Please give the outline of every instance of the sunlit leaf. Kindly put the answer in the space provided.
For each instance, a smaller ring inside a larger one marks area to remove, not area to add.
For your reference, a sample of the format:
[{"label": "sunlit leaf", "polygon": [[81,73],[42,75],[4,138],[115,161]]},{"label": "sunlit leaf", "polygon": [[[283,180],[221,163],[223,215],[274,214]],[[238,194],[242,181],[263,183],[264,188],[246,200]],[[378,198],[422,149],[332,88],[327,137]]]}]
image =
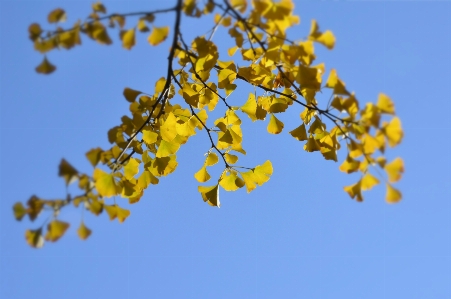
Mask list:
[{"label": "sunlit leaf", "polygon": [[135,44],[135,29],[133,28],[124,33],[122,36],[122,44],[125,49],[130,50]]},{"label": "sunlit leaf", "polygon": [[220,207],[219,192],[219,185],[214,185],[216,186],[198,186],[198,190],[200,193],[205,203],[206,201],[209,205],[214,206]]},{"label": "sunlit leaf", "polygon": [[277,134],[281,133],[284,127],[284,126],[283,122],[280,121],[272,114],[271,113],[270,120],[267,127],[267,131],[272,134]]},{"label": "sunlit leaf", "polygon": [[124,167],[124,177],[129,180],[133,178],[139,171],[139,168],[140,162],[138,159],[134,158],[130,158],[127,163]]},{"label": "sunlit leaf", "polygon": [[349,186],[345,186],[344,189],[349,195],[351,198],[355,199],[360,202],[363,201],[363,197],[361,193],[361,181],[356,182],[358,183]]},{"label": "sunlit leaf", "polygon": [[384,168],[387,173],[389,182],[393,183],[399,181],[404,171],[404,164],[402,159],[398,157],[391,162],[385,165]]},{"label": "sunlit leaf", "polygon": [[99,147],[92,149],[86,153],[86,156],[90,163],[95,167],[98,163],[100,161],[101,155],[101,153],[104,151],[100,148]]},{"label": "sunlit leaf", "polygon": [[205,166],[203,166],[199,171],[194,174],[194,176],[198,182],[204,183],[202,182],[207,182],[211,177],[207,171]]},{"label": "sunlit leaf", "polygon": [[362,177],[361,182],[361,190],[365,191],[368,190],[372,189],[375,185],[379,184],[379,180],[375,177],[369,173],[367,173]]},{"label": "sunlit leaf", "polygon": [[46,237],[44,238],[48,241],[54,242],[64,235],[69,226],[69,223],[57,220],[54,220],[48,224]]},{"label": "sunlit leaf", "polygon": [[166,27],[155,27],[153,28],[151,33],[148,38],[148,42],[153,46],[155,46],[159,44],[164,41],[167,37],[169,33],[169,26],[164,26]]},{"label": "sunlit leaf", "polygon": [[104,13],[104,14],[106,13],[106,9],[104,5],[99,1],[97,2],[92,4],[93,11],[96,12]]},{"label": "sunlit leaf", "polygon": [[389,184],[386,184],[387,189],[386,194],[386,199],[387,203],[397,203],[402,199],[402,195],[400,191],[396,189]]},{"label": "sunlit leaf", "polygon": [[134,90],[129,88],[125,88],[123,92],[124,97],[125,97],[128,102],[134,102],[136,99],[138,95],[142,94],[142,92],[140,91]]},{"label": "sunlit leaf", "polygon": [[156,157],[160,158],[162,157],[166,157],[168,156],[176,153],[180,147],[180,144],[178,143],[172,142],[168,142],[164,140],[161,140],[160,145],[156,154]]},{"label": "sunlit leaf", "polygon": [[319,27],[316,21],[312,20],[310,33],[309,35],[309,39],[324,45],[325,46],[329,49],[333,49],[333,48],[335,44],[335,38],[332,32],[328,30],[324,32],[325,33],[319,31]]},{"label": "sunlit leaf", "polygon": [[386,137],[387,137],[388,143],[390,147],[394,147],[400,143],[403,137],[403,132],[400,119],[398,117],[394,117],[390,122],[384,126],[383,126],[382,130]]},{"label": "sunlit leaf", "polygon": [[118,194],[122,191],[122,189],[118,184],[115,179],[115,175],[107,173],[102,170],[98,168],[96,168],[93,173],[93,177],[95,181],[95,187],[99,194],[103,197],[110,197],[114,196]]},{"label": "sunlit leaf", "polygon": [[25,208],[21,202],[18,202],[14,204],[13,209],[15,219],[19,221],[27,214],[27,212]]},{"label": "sunlit leaf", "polygon": [[308,140],[307,139],[307,135],[305,127],[305,124],[301,124],[300,126],[293,130],[289,132],[294,138],[300,141]]},{"label": "sunlit leaf", "polygon": [[243,180],[237,176],[237,174],[233,171],[228,171],[222,175],[220,181],[219,180],[219,185],[227,191],[234,191],[244,186],[245,184]]},{"label": "sunlit leaf", "polygon": [[357,171],[359,170],[360,162],[360,161],[354,159],[348,155],[345,161],[340,165],[339,169],[344,172],[348,173],[352,173]]},{"label": "sunlit leaf", "polygon": [[78,227],[77,233],[80,238],[80,239],[85,240],[91,235],[92,231],[87,227],[86,226],[83,221],[80,224],[79,229]]},{"label": "sunlit leaf", "polygon": [[207,166],[211,166],[215,165],[218,161],[218,157],[215,153],[211,152],[209,152],[205,162],[206,167]]},{"label": "sunlit leaf", "polygon": [[384,113],[391,114],[395,114],[395,109],[394,104],[388,96],[380,92],[377,103],[377,107]]}]

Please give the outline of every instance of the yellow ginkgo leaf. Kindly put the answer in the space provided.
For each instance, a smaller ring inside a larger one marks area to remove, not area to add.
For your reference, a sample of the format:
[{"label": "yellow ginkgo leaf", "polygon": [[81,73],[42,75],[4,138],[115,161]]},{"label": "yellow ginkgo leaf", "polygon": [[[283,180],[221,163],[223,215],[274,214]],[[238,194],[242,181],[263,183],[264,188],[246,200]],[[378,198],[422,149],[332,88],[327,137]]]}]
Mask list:
[{"label": "yellow ginkgo leaf", "polygon": [[390,123],[384,125],[382,129],[382,131],[385,135],[387,137],[388,143],[390,147],[394,147],[400,143],[403,137],[403,132],[400,119],[398,117],[394,117],[390,122]]},{"label": "yellow ginkgo leaf", "polygon": [[389,203],[397,203],[401,200],[402,196],[401,192],[393,187],[389,184],[386,184],[387,189],[386,196],[386,202]]},{"label": "yellow ginkgo leaf", "polygon": [[54,242],[64,235],[65,231],[69,228],[69,223],[63,222],[58,220],[54,220],[48,224],[46,237],[44,238],[48,241]]},{"label": "yellow ginkgo leaf", "polygon": [[166,157],[170,155],[172,155],[176,153],[180,147],[180,144],[175,142],[168,142],[164,140],[161,140],[161,141],[156,154],[156,157],[160,158],[162,157]]},{"label": "yellow ginkgo leaf", "polygon": [[78,171],[70,164],[64,159],[62,159],[59,165],[59,171],[58,175],[61,177],[63,177],[66,183],[66,185],[68,185],[76,179],[77,179],[78,173]]},{"label": "yellow ginkgo leaf", "polygon": [[257,184],[256,186],[255,180],[256,181],[253,170],[251,170],[247,172],[242,172],[241,174],[243,178],[245,185],[246,185],[247,193],[249,193],[256,188]]},{"label": "yellow ginkgo leaf", "polygon": [[333,93],[337,95],[350,95],[350,93],[346,90],[344,82],[340,80],[335,69],[331,69],[327,82],[325,87],[331,88],[333,89]]},{"label": "yellow ginkgo leaf", "polygon": [[160,134],[161,138],[165,141],[170,142],[177,136],[177,132],[176,128],[177,120],[176,116],[171,112],[170,112],[165,120],[163,124],[160,128]]},{"label": "yellow ginkgo leaf", "polygon": [[169,33],[169,26],[164,26],[166,27],[155,27],[153,28],[151,33],[148,38],[148,42],[152,45],[155,46],[159,44],[164,41],[167,37]]},{"label": "yellow ginkgo leaf", "polygon": [[108,215],[110,220],[114,220],[117,216],[117,212],[116,205],[104,205],[104,208]]},{"label": "yellow ginkgo leaf", "polygon": [[92,4],[93,11],[95,12],[106,13],[106,9],[104,5],[99,1],[97,2]]},{"label": "yellow ginkgo leaf", "polygon": [[357,201],[361,202],[363,201],[363,197],[361,193],[361,181],[358,181],[356,184],[348,186],[345,186],[344,189],[349,195],[350,197],[354,199],[354,197]]},{"label": "yellow ginkgo leaf", "polygon": [[126,209],[124,209],[116,205],[117,216],[119,223],[123,223],[130,214],[130,211]]},{"label": "yellow ginkgo leaf", "polygon": [[85,226],[84,222],[82,221],[80,224],[79,229],[78,227],[77,233],[80,238],[80,239],[85,240],[90,236],[92,232],[89,228]]},{"label": "yellow ginkgo leaf", "polygon": [[391,114],[395,114],[395,109],[394,104],[388,96],[380,92],[377,103],[377,107],[384,113]]},{"label": "yellow ginkgo leaf", "polygon": [[135,29],[133,28],[123,33],[121,37],[122,39],[122,44],[125,49],[130,50],[135,44]]},{"label": "yellow ginkgo leaf", "polygon": [[96,168],[93,173],[93,177],[95,181],[95,187],[98,193],[103,197],[111,197],[121,193],[122,189],[116,181],[114,175],[112,174],[107,173],[102,170],[98,168]]},{"label": "yellow ginkgo leaf", "polygon": [[236,172],[232,171],[225,173],[221,176],[219,183],[219,185],[227,191],[234,191],[244,186],[246,184],[245,183],[242,179],[237,176]]},{"label": "yellow ginkgo leaf", "polygon": [[257,110],[257,104],[255,99],[255,95],[252,93],[250,93],[247,101],[244,105],[240,107],[240,110],[248,115],[249,118],[253,121],[257,120],[256,114]]},{"label": "yellow ginkgo leaf", "polygon": [[208,172],[207,171],[205,166],[203,166],[199,171],[194,174],[194,176],[198,182],[202,182],[200,183],[207,182],[210,178],[210,176]]},{"label": "yellow ginkgo leaf", "polygon": [[355,172],[355,171],[359,170],[360,162],[360,161],[352,159],[353,158],[348,155],[345,161],[341,164],[339,168],[342,172],[351,173]]},{"label": "yellow ginkgo leaf", "polygon": [[150,31],[144,19],[142,19],[142,18],[138,20],[138,22],[137,27],[140,32],[146,32]]},{"label": "yellow ginkgo leaf", "polygon": [[272,175],[273,171],[272,163],[268,160],[266,162],[261,165],[256,166],[254,170],[253,170],[255,182],[260,186],[269,180],[271,175]]},{"label": "yellow ginkgo leaf", "polygon": [[159,183],[159,179],[154,176],[150,171],[145,170],[138,179],[137,181],[137,185],[142,189],[146,189],[147,188],[149,184],[151,184],[155,185]]},{"label": "yellow ginkgo leaf", "polygon": [[227,163],[231,164],[235,164],[238,160],[238,156],[231,154],[226,153],[224,156],[224,157],[227,162]]},{"label": "yellow ginkgo leaf", "polygon": [[305,124],[301,124],[300,126],[293,130],[289,132],[294,138],[300,141],[303,141],[308,139],[305,127]]},{"label": "yellow ginkgo leaf", "polygon": [[310,33],[309,35],[309,39],[324,45],[325,46],[329,49],[333,49],[335,42],[335,38],[332,32],[328,30],[323,33],[319,31],[319,27],[316,21],[312,20]]},{"label": "yellow ginkgo leaf", "polygon": [[86,156],[90,163],[95,167],[99,162],[101,158],[101,153],[104,151],[100,148],[98,147],[93,149],[92,149],[86,153]]},{"label": "yellow ginkgo leaf", "polygon": [[123,92],[123,94],[127,101],[132,103],[133,102],[135,101],[138,95],[142,94],[142,92],[140,91],[134,90],[130,88],[125,88]]},{"label": "yellow ginkgo leaf", "polygon": [[403,172],[404,172],[404,164],[402,159],[398,157],[391,162],[385,165],[384,168],[387,173],[389,182],[393,183],[398,181],[401,177]]},{"label": "yellow ginkgo leaf", "polygon": [[142,132],[143,136],[142,137],[144,141],[147,145],[150,145],[156,142],[158,138],[158,134],[149,130],[143,130]]},{"label": "yellow ginkgo leaf", "polygon": [[272,113],[267,127],[267,131],[272,134],[277,134],[281,133],[284,127],[284,126],[283,122],[279,121]]},{"label": "yellow ginkgo leaf", "polygon": [[369,173],[366,173],[362,178],[360,182],[361,182],[361,190],[365,191],[368,190],[372,189],[375,185],[379,184],[379,180],[375,177]]},{"label": "yellow ginkgo leaf", "polygon": [[13,209],[15,219],[19,221],[27,214],[27,212],[25,208],[21,202],[18,202],[14,204]]},{"label": "yellow ginkgo leaf", "polygon": [[205,161],[205,165],[207,166],[211,166],[215,165],[218,161],[218,157],[215,153],[211,152],[209,152]]},{"label": "yellow ginkgo leaf", "polygon": [[66,14],[64,10],[59,8],[57,8],[49,13],[48,18],[48,22],[51,23],[64,22],[66,19]]},{"label": "yellow ginkgo leaf", "polygon": [[128,180],[132,179],[139,171],[139,168],[140,162],[138,159],[134,158],[130,158],[127,163],[124,167],[124,177]]},{"label": "yellow ginkgo leaf", "polygon": [[209,205],[214,206],[220,207],[219,192],[219,185],[215,185],[213,186],[198,186],[198,190],[200,193],[205,203],[206,201]]},{"label": "yellow ginkgo leaf", "polygon": [[56,69],[56,67],[49,62],[45,56],[44,59],[40,65],[39,65],[35,68],[36,72],[43,74],[49,74],[55,71]]},{"label": "yellow ginkgo leaf", "polygon": [[25,238],[27,242],[31,247],[36,248],[41,248],[44,244],[44,239],[42,235],[42,228],[35,230],[26,230],[25,234]]}]

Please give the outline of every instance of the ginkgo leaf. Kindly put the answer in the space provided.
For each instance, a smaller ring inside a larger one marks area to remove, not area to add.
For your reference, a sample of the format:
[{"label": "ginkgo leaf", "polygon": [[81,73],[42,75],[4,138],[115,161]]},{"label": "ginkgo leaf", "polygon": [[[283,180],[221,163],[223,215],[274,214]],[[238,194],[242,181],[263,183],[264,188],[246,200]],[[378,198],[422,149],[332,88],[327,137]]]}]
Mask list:
[{"label": "ginkgo leaf", "polygon": [[59,8],[57,8],[49,13],[48,18],[48,22],[51,23],[64,22],[66,19],[66,14],[64,10]]},{"label": "ginkgo leaf", "polygon": [[326,87],[331,88],[333,89],[333,93],[337,95],[350,95],[350,93],[346,90],[344,82],[340,80],[335,69],[332,69],[327,80],[325,88]]},{"label": "ginkgo leaf", "polygon": [[30,25],[28,29],[29,34],[29,38],[33,41],[34,41],[39,38],[42,32],[41,26],[39,24],[35,23],[34,23]]},{"label": "ginkgo leaf", "polygon": [[135,44],[135,29],[133,28],[124,33],[122,36],[122,44],[125,49],[130,50]]},{"label": "ginkgo leaf", "polygon": [[44,238],[48,241],[54,242],[64,235],[69,226],[69,223],[57,220],[54,220],[48,224],[46,237]]},{"label": "ginkgo leaf", "polygon": [[248,115],[249,118],[253,121],[257,120],[256,114],[257,110],[257,104],[255,99],[255,95],[252,93],[250,93],[247,101],[244,105],[240,107],[240,110]]},{"label": "ginkgo leaf", "polygon": [[357,201],[361,202],[363,201],[363,197],[361,193],[361,181],[356,182],[358,183],[349,186],[345,186],[344,189],[349,195],[350,197],[354,199],[354,197]]},{"label": "ginkgo leaf", "polygon": [[171,111],[163,124],[160,128],[160,134],[161,138],[165,141],[170,142],[177,136],[176,123],[177,125],[177,119]]},{"label": "ginkgo leaf", "polygon": [[133,102],[135,101],[138,95],[142,94],[142,92],[140,91],[134,90],[129,88],[125,88],[123,92],[123,94],[127,101],[132,103]]},{"label": "ginkgo leaf", "polygon": [[98,215],[102,213],[104,207],[103,202],[104,201],[94,200],[95,199],[91,200],[89,204],[88,203],[88,208],[93,214]]},{"label": "ginkgo leaf", "polygon": [[44,243],[44,239],[42,235],[42,228],[40,228],[36,230],[26,230],[25,234],[25,238],[27,242],[31,247],[35,248],[39,248],[43,247]]},{"label": "ginkgo leaf", "polygon": [[342,172],[351,173],[355,172],[359,170],[360,162],[360,161],[354,159],[348,155],[345,161],[341,164],[339,168]]},{"label": "ginkgo leaf", "polygon": [[209,205],[214,206],[220,207],[219,192],[219,185],[215,185],[213,186],[198,186],[198,190],[200,193],[205,203],[206,201]]},{"label": "ginkgo leaf", "polygon": [[402,195],[400,191],[396,189],[389,184],[386,184],[387,189],[386,196],[386,202],[389,203],[397,203],[402,199]]},{"label": "ginkgo leaf", "polygon": [[145,143],[149,145],[154,143],[156,142],[158,138],[158,134],[149,130],[143,130],[142,132],[143,136],[142,137]]},{"label": "ginkgo leaf", "polygon": [[44,59],[40,65],[39,65],[35,68],[36,72],[43,74],[49,74],[55,71],[56,69],[57,68],[48,61],[46,56],[44,56]]},{"label": "ginkgo leaf", "polygon": [[164,41],[167,37],[169,33],[169,26],[164,26],[166,27],[155,27],[153,28],[151,33],[148,38],[148,42],[153,46],[155,46],[159,44]]},{"label": "ginkgo leaf", "polygon": [[369,173],[366,173],[362,178],[360,182],[361,182],[361,190],[365,191],[368,190],[372,189],[375,185],[379,184],[379,180],[375,177]]},{"label": "ginkgo leaf", "polygon": [[161,141],[156,154],[156,157],[160,158],[162,157],[166,157],[170,155],[172,155],[176,153],[180,147],[180,144],[173,142],[168,142],[164,140],[161,140]]},{"label": "ginkgo leaf", "polygon": [[92,149],[86,153],[86,156],[89,161],[94,167],[99,163],[101,157],[101,153],[104,151],[100,148],[98,147],[93,149]]},{"label": "ginkgo leaf", "polygon": [[385,165],[384,168],[387,173],[388,177],[388,181],[391,183],[397,182],[401,178],[402,174],[404,171],[404,164],[402,159],[398,157],[391,162]]},{"label": "ginkgo leaf", "polygon": [[99,194],[103,197],[111,197],[121,193],[122,189],[118,184],[115,179],[115,178],[114,174],[109,174],[98,168],[96,168],[93,173],[93,177],[95,181],[95,187]]},{"label": "ginkgo leaf", "polygon": [[205,165],[207,166],[211,166],[215,165],[218,161],[218,157],[215,153],[211,152],[209,152],[205,161]]},{"label": "ginkgo leaf", "polygon": [[377,107],[384,113],[391,114],[395,114],[395,109],[394,104],[388,96],[380,92],[377,103]]},{"label": "ginkgo leaf", "polygon": [[269,180],[271,175],[272,175],[273,171],[272,163],[268,160],[266,162],[261,165],[256,166],[254,170],[253,169],[255,182],[260,186]]},{"label": "ginkgo leaf", "polygon": [[235,174],[237,173],[233,171],[229,171],[221,176],[219,183],[219,185],[227,191],[234,191],[244,186],[245,182]]},{"label": "ginkgo leaf", "polygon": [[203,166],[199,171],[194,174],[194,176],[198,182],[202,182],[200,183],[206,182],[211,178],[208,172],[207,171],[205,166]]},{"label": "ginkgo leaf", "polygon": [[124,177],[128,180],[132,179],[139,171],[139,168],[140,162],[138,159],[134,158],[130,158],[127,163],[124,167]]},{"label": "ginkgo leaf", "polygon": [[97,2],[92,4],[93,11],[96,12],[104,13],[104,14],[106,13],[106,9],[104,5],[99,1]]},{"label": "ginkgo leaf", "polygon": [[312,20],[310,33],[309,35],[309,39],[324,45],[325,46],[329,49],[333,49],[333,48],[335,44],[335,38],[332,32],[328,30],[323,33],[319,31],[319,27],[316,21]]},{"label": "ginkgo leaf", "polygon": [[151,172],[146,170],[147,171],[144,171],[138,179],[137,181],[137,185],[142,189],[146,189],[147,188],[149,184],[151,184],[155,185],[159,183],[159,179],[154,176]]},{"label": "ginkgo leaf", "polygon": [[114,220],[117,216],[117,210],[116,205],[104,205],[104,208],[108,215],[110,220]]},{"label": "ginkgo leaf", "polygon": [[275,114],[271,114],[271,116],[267,127],[267,131],[272,134],[277,134],[281,133],[284,127],[284,126],[283,122],[279,121],[274,115]]},{"label": "ginkgo leaf", "polygon": [[398,117],[394,117],[390,122],[389,124],[385,125],[382,129],[383,132],[387,138],[389,146],[393,147],[399,144],[401,141],[403,137],[403,132],[400,119]]},{"label": "ginkgo leaf", "polygon": [[231,164],[235,164],[238,160],[238,156],[232,154],[226,153],[224,156],[224,157],[227,162],[227,163]]},{"label": "ginkgo leaf", "polygon": [[63,177],[66,183],[66,185],[68,185],[76,179],[77,179],[78,175],[78,171],[70,164],[64,159],[62,159],[59,165],[59,171],[58,175],[61,177]]},{"label": "ginkgo leaf", "polygon": [[130,215],[130,211],[126,209],[124,209],[116,205],[117,214],[116,215],[118,219],[119,223],[123,223]]},{"label": "ginkgo leaf", "polygon": [[303,141],[308,139],[305,127],[305,124],[301,124],[300,126],[293,130],[289,132],[294,138],[300,141]]},{"label": "ginkgo leaf", "polygon": [[137,27],[140,32],[146,32],[150,31],[144,19],[139,19],[138,22]]},{"label": "ginkgo leaf", "polygon": [[80,238],[80,239],[85,240],[91,235],[92,231],[92,230],[87,227],[86,226],[83,221],[80,224],[79,229],[78,227],[77,233]]},{"label": "ginkgo leaf", "polygon": [[245,185],[246,185],[247,193],[249,193],[257,187],[256,183],[255,182],[256,178],[255,180],[254,172],[251,170],[247,172],[242,172],[241,174],[243,178]]},{"label": "ginkgo leaf", "polygon": [[27,214],[27,212],[25,208],[21,202],[18,202],[14,204],[13,209],[15,219],[19,221]]}]

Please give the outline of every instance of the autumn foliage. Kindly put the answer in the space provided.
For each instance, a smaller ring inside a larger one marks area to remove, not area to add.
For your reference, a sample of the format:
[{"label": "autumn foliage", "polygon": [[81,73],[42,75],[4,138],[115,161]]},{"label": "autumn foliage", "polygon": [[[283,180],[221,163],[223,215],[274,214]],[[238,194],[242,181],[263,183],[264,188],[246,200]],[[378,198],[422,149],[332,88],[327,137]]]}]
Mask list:
[{"label": "autumn foliage", "polygon": [[[354,93],[350,92],[334,68],[327,71],[324,63],[316,63],[315,46],[334,48],[335,38],[331,30],[322,31],[316,21],[312,21],[308,38],[304,40],[291,40],[286,33],[287,29],[299,24],[299,17],[293,14],[294,4],[289,0],[275,2],[268,0],[225,0],[218,2],[210,0],[205,5],[192,0],[178,1],[175,7],[141,13],[108,14],[105,6],[99,2],[92,5],[92,12],[84,23],[79,21],[68,29],[45,30],[38,24],[29,25],[29,36],[36,50],[44,55],[42,63],[35,68],[38,73],[49,74],[57,69],[46,56],[54,49],[70,49],[81,44],[82,35],[104,45],[112,44],[110,33],[118,31],[124,49],[131,50],[135,45],[138,34],[146,34],[149,45],[156,46],[168,38],[172,39],[167,69],[156,83],[154,90],[141,91],[126,87],[122,95],[130,104],[130,115],[122,117],[120,124],[108,130],[108,140],[113,145],[109,149],[94,148],[85,153],[94,170],[83,174],[63,158],[58,170],[66,185],[78,183],[79,194],[67,194],[66,199],[48,200],[32,196],[25,205],[18,201],[13,207],[15,218],[20,221],[26,214],[33,222],[45,208],[54,214],[37,229],[25,231],[26,241],[33,247],[41,247],[45,241],[57,241],[71,225],[58,218],[59,211],[66,206],[78,207],[96,215],[105,212],[111,220],[125,221],[131,212],[116,203],[115,197],[127,198],[130,204],[139,202],[146,190],[177,169],[177,152],[195,133],[204,134],[211,144],[204,152],[205,160],[193,177],[201,184],[198,190],[203,200],[211,206],[220,207],[219,190],[234,191],[243,188],[250,192],[270,179],[273,169],[270,161],[261,161],[260,165],[238,165],[239,157],[247,154],[241,143],[244,137],[241,118],[248,117],[253,121],[266,121],[268,134],[278,134],[284,131],[300,142],[299,147],[323,156],[325,160],[337,161],[337,150],[344,149],[348,153],[338,168],[345,173],[361,173],[360,178],[355,184],[343,188],[356,201],[363,201],[362,191],[369,190],[384,181],[387,203],[397,203],[401,198],[401,193],[392,185],[400,179],[404,169],[401,157],[388,162],[384,156],[386,150],[399,144],[403,136],[400,119],[395,116],[395,107],[389,96],[381,93],[375,103],[361,104]],[[202,17],[214,14],[212,29],[190,41],[184,40],[180,23],[182,17]],[[255,89],[240,106],[231,105],[229,99],[240,84],[250,85]],[[222,26],[228,31],[233,47],[219,50],[214,41],[215,32]],[[299,126],[287,129],[279,116],[289,109],[296,109],[300,113]],[[157,27],[153,25],[154,20],[162,14],[174,13],[174,26]],[[66,12],[58,7],[48,15],[48,23],[60,23],[66,20]],[[82,220],[77,232],[81,239],[89,238],[91,231]],[[316,98],[317,92],[330,93],[329,103],[320,103]],[[211,120],[208,113],[216,109],[223,109],[222,117]],[[224,169],[219,176],[212,178],[209,171],[213,167]]]}]

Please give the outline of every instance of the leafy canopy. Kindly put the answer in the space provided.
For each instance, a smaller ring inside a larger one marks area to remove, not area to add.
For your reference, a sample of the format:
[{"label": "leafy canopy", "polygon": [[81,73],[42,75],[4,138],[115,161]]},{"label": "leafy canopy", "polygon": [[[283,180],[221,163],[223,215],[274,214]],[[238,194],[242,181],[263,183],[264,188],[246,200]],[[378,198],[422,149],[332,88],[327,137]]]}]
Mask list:
[{"label": "leafy canopy", "polygon": [[[361,173],[357,183],[343,187],[352,199],[363,201],[362,192],[369,190],[384,181],[386,186],[386,202],[395,203],[401,199],[401,193],[392,186],[401,178],[404,168],[401,157],[388,162],[384,156],[386,149],[399,145],[403,136],[400,119],[396,117],[394,105],[389,96],[381,93],[375,103],[361,104],[354,93],[350,92],[336,70],[330,69],[327,75],[324,63],[316,63],[315,46],[320,45],[332,50],[336,39],[330,30],[322,31],[316,21],[312,20],[309,36],[303,40],[292,40],[287,37],[286,30],[300,23],[299,17],[293,14],[294,5],[291,0],[272,1],[268,0],[226,0],[219,2],[209,0],[205,5],[193,0],[177,1],[176,7],[146,12],[122,14],[107,14],[107,9],[100,1],[92,5],[92,12],[84,22],[79,21],[67,29],[45,30],[38,24],[30,24],[28,31],[35,50],[43,54],[43,62],[36,67],[37,73],[50,74],[57,69],[48,59],[48,53],[56,49],[70,49],[81,44],[81,35],[86,36],[102,45],[112,45],[111,32],[118,29],[123,48],[130,50],[135,46],[138,34],[146,34],[149,45],[157,46],[168,38],[172,38],[167,71],[155,84],[154,91],[141,91],[126,87],[122,95],[130,104],[130,116],[124,116],[119,124],[108,131],[108,140],[112,145],[109,149],[93,148],[85,155],[94,168],[91,173],[81,173],[63,158],[59,167],[59,176],[63,177],[66,185],[77,182],[80,194],[67,194],[65,199],[47,200],[33,195],[24,206],[20,201],[13,206],[15,218],[20,221],[26,214],[33,222],[46,207],[54,212],[46,228],[43,223],[39,228],[26,231],[25,238],[31,247],[42,247],[45,241],[56,242],[66,231],[70,224],[58,219],[58,213],[62,208],[72,205],[97,215],[105,211],[111,220],[125,221],[131,212],[116,203],[116,197],[127,198],[130,204],[138,203],[148,186],[158,184],[160,179],[174,172],[178,167],[177,152],[192,136],[202,131],[211,144],[205,151],[205,160],[193,177],[200,183],[198,190],[203,200],[211,206],[220,207],[219,190],[234,191],[243,188],[250,192],[270,179],[274,169],[270,161],[262,161],[260,165],[242,166],[238,164],[239,157],[246,154],[243,143],[242,118],[248,116],[252,122],[265,121],[269,134],[279,134],[286,130],[306,152],[316,152],[328,160],[337,161],[337,151],[344,147],[348,154],[338,168],[345,173]],[[200,18],[214,13],[212,29],[189,42],[184,40],[180,23],[182,17]],[[249,84],[255,89],[241,105],[232,105],[229,99],[239,84]],[[231,48],[220,51],[214,41],[214,34],[221,26],[227,29],[231,39]],[[281,115],[289,109],[299,110],[299,125],[294,128],[285,128]],[[58,25],[66,20],[66,12],[58,7],[48,15],[48,22]],[[174,26],[154,26],[155,19],[165,13],[175,13]],[[77,232],[81,239],[87,239],[92,232],[82,219]],[[319,103],[315,94],[329,90],[331,94],[329,103]],[[208,119],[214,109],[224,109],[223,116],[213,120]],[[212,178],[209,172],[212,167],[219,167],[223,169],[219,176]]]}]

